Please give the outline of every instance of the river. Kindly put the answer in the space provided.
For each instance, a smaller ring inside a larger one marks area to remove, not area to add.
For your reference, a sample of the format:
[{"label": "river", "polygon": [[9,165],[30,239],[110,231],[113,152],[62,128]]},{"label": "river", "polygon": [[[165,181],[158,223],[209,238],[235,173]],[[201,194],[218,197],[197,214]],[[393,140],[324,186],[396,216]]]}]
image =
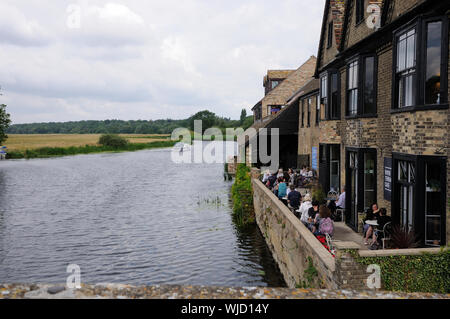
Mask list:
[{"label": "river", "polygon": [[171,161],[171,149],[158,149],[124,153],[108,153],[46,159],[0,161],[0,283],[65,283],[68,275],[66,271],[69,264],[80,265],[82,283],[123,283],[141,285],[163,284],[237,286],[286,286],[257,226],[244,231],[237,229],[233,223],[231,214],[230,193],[231,182],[223,182],[223,164],[177,164]]}]

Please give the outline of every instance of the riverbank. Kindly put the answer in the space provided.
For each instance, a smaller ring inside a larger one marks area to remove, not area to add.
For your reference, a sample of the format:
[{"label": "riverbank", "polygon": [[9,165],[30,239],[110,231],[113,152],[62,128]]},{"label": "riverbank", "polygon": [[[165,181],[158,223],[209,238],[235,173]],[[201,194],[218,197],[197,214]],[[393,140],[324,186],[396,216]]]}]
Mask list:
[{"label": "riverbank", "polygon": [[125,147],[117,148],[107,146],[97,145],[74,146],[68,147],[45,147],[34,149],[27,149],[23,151],[16,151],[8,152],[7,159],[26,159],[41,158],[58,157],[85,154],[90,154],[108,152],[129,152],[150,149],[172,147],[179,141],[164,140],[162,141],[156,141],[148,143],[128,143]]},{"label": "riverbank", "polygon": [[53,285],[44,285],[0,284],[0,299],[372,299],[450,299],[450,295],[445,295],[421,293],[410,293],[371,291],[360,291],[344,290],[336,291],[328,290],[306,289],[266,288],[261,287],[245,288],[206,287],[202,286],[172,286],[168,285],[160,286],[137,286],[114,284],[82,285],[82,288],[78,290],[71,290],[67,289],[63,286]]}]

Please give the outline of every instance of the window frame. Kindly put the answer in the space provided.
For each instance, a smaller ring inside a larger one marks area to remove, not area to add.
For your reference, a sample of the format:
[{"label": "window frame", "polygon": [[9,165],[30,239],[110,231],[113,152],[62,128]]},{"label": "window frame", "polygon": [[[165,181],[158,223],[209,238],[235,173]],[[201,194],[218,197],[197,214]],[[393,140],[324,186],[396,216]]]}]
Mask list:
[{"label": "window frame", "polygon": [[[440,16],[421,16],[414,19],[400,28],[393,31],[392,87],[391,113],[411,112],[423,110],[436,110],[449,108],[448,91],[448,68],[449,22],[447,16],[438,15]],[[413,106],[399,107],[398,82],[397,62],[398,58],[398,38],[413,29],[416,29],[416,48],[415,52],[416,56],[416,77],[413,82],[414,88],[414,96],[415,101]],[[440,63],[441,67],[441,99],[440,104],[425,104],[425,86],[427,62],[427,24],[433,22],[442,22],[441,35],[441,59]]]},{"label": "window frame", "polygon": [[355,18],[356,26],[357,26],[365,21],[365,0],[355,0]]},{"label": "window frame", "polygon": [[[355,56],[347,60],[346,69],[346,99],[345,103],[346,113],[345,119],[365,118],[371,118],[378,117],[377,96],[378,98],[378,55],[375,53],[365,53],[355,57]],[[349,87],[349,69],[350,65],[355,62],[358,62],[358,68],[357,73],[358,77],[357,86],[357,101],[356,114],[349,114],[349,93],[348,95]],[[374,112],[366,112],[365,104],[366,74],[366,58],[374,58],[373,69],[373,92],[374,108]]]},{"label": "window frame", "polygon": [[[322,120],[329,121],[341,120],[341,76],[339,69],[330,69],[321,74],[320,79],[320,104],[323,104],[325,109],[325,114]],[[336,101],[336,114],[333,114],[333,97],[332,84],[332,80],[334,75],[336,75],[337,82]],[[326,88],[325,92],[327,97],[323,98],[323,86],[325,82]],[[324,77],[327,80],[323,81]]]},{"label": "window frame", "polygon": [[318,126],[320,125],[321,106],[320,99],[320,93],[316,95],[316,106],[315,113],[316,111],[315,125]]},{"label": "window frame", "polygon": [[328,24],[327,44],[327,49],[331,48],[333,44],[334,25],[334,21],[332,19]]}]

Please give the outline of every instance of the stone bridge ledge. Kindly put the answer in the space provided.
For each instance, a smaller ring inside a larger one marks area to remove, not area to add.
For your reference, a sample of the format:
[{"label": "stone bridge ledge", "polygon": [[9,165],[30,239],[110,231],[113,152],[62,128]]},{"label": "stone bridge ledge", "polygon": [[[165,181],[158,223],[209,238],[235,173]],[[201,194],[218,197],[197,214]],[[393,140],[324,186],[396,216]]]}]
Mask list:
[{"label": "stone bridge ledge", "polygon": [[378,291],[332,290],[275,288],[257,287],[237,288],[194,286],[173,286],[169,285],[143,286],[138,286],[115,284],[82,285],[82,289],[72,290],[66,289],[64,285],[24,284],[0,284],[0,299],[220,299],[333,299],[450,299],[450,294],[446,295],[419,293],[382,292]]}]

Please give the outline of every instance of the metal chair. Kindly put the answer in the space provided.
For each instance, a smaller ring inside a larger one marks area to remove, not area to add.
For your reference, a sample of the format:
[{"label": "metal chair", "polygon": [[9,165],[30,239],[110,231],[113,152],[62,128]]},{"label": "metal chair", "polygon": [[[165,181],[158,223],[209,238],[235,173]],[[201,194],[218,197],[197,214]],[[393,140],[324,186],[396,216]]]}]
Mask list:
[{"label": "metal chair", "polygon": [[333,251],[334,249],[333,242],[331,236],[329,234],[325,234],[327,245],[329,247],[330,251]]},{"label": "metal chair", "polygon": [[384,225],[383,230],[380,230],[377,232],[383,236],[381,238],[383,250],[385,249],[385,242],[391,240],[390,236],[391,234],[392,226],[392,222],[389,222]]}]

